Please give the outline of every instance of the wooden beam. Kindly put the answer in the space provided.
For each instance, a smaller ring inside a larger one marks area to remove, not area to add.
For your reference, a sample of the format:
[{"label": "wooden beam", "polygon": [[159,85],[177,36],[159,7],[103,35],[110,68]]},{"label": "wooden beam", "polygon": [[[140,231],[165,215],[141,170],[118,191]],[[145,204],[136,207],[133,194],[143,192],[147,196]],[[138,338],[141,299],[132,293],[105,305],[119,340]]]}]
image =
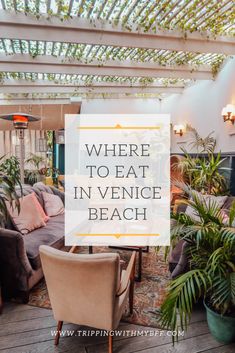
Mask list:
[{"label": "wooden beam", "polygon": [[[94,81],[92,85],[80,79],[76,80],[73,82],[55,82],[48,80],[38,80],[32,81],[25,79],[14,80],[12,79],[5,79],[2,87],[35,87],[42,86],[46,88],[49,87],[74,87],[72,88],[79,87],[103,87],[107,88],[108,87],[112,88],[113,87],[138,87],[136,88],[146,87],[146,85],[136,82],[131,84],[127,81],[128,82],[122,82],[116,81],[112,82],[98,81]],[[182,89],[186,86],[182,83],[184,82],[180,82],[176,84],[168,84],[167,87],[178,88]],[[166,87],[162,84],[158,84],[154,82],[152,83],[148,83],[147,87],[158,88]],[[1,83],[0,88],[1,90]]]},{"label": "wooden beam", "polygon": [[[43,104],[71,104],[70,99],[71,98],[51,97],[45,98],[36,97],[34,98],[30,97],[26,98],[18,97],[0,97],[0,105],[4,105],[25,104],[34,104],[38,105]],[[141,97],[133,95],[131,96],[123,94],[115,94],[117,95],[113,95],[110,97],[101,97],[93,96],[95,97],[89,96],[87,99],[91,100],[92,99],[101,99],[103,102],[103,99],[141,99],[146,100],[146,97]],[[86,98],[82,98],[82,100],[86,101]],[[150,99],[154,97],[149,97]],[[161,97],[156,97],[159,98]]]},{"label": "wooden beam", "polygon": [[1,38],[35,40],[59,42],[77,43],[103,45],[133,47],[134,48],[161,49],[202,53],[222,53],[228,55],[234,55],[235,49],[235,38],[219,36],[215,38],[208,33],[188,33],[185,35],[178,31],[157,30],[157,33],[150,32],[146,33],[140,30],[127,31],[118,26],[100,21],[92,21],[81,18],[75,18],[67,20],[64,23],[57,18],[51,18],[48,20],[44,18],[37,19],[29,15],[26,16],[21,13],[12,14],[1,9],[0,14]]},{"label": "wooden beam", "polygon": [[138,77],[169,78],[195,79],[212,80],[212,73],[209,66],[201,66],[200,69],[195,68],[189,65],[179,65],[175,66],[171,65],[165,66],[152,63],[134,63],[130,60],[120,61],[108,61],[103,63],[97,62],[85,63],[79,62],[73,59],[65,61],[65,58],[57,58],[57,57],[41,55],[34,58],[27,54],[17,54],[8,56],[1,54],[0,57],[0,71],[4,72],[27,72],[50,73],[67,74],[90,75],[105,75],[114,76],[133,77],[140,76]]},{"label": "wooden beam", "polygon": [[2,85],[4,86],[0,86],[0,92],[4,94],[24,94],[43,93],[47,94],[60,93],[71,93],[69,94],[78,93],[76,94],[85,93],[107,93],[111,94],[118,93],[122,94],[149,93],[161,94],[162,93],[182,93],[183,88],[179,87],[151,87],[146,86],[142,87],[121,87],[123,86],[112,87],[108,86],[104,87],[96,87],[92,86],[88,87],[75,86],[77,87],[55,86],[51,87],[45,86],[47,87],[41,86],[8,86]]}]

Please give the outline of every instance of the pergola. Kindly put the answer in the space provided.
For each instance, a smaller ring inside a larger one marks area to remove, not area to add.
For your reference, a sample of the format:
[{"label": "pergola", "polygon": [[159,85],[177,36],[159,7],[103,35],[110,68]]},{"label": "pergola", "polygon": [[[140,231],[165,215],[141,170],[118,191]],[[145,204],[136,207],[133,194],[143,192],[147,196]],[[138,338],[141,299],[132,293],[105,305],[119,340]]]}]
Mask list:
[{"label": "pergola", "polygon": [[180,93],[188,86],[199,80],[213,80],[223,65],[235,52],[235,0],[159,0],[45,0],[0,0],[0,101],[8,99],[14,101],[44,99],[48,100],[67,99],[72,96],[92,98],[97,97],[162,97],[174,93]]}]

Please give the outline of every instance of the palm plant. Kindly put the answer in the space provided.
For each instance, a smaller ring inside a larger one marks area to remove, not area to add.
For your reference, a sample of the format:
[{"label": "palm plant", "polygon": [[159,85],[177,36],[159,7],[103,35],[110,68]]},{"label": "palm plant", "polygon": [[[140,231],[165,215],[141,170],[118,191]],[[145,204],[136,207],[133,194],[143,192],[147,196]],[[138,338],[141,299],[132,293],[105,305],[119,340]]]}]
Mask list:
[{"label": "palm plant", "polygon": [[220,152],[215,156],[214,152],[216,144],[216,140],[212,137],[212,133],[208,135],[204,138],[200,137],[197,131],[191,127],[187,128],[193,133],[193,138],[189,145],[197,149],[198,153],[203,153],[205,156],[198,155],[192,156],[188,153],[186,149],[182,148],[181,149],[185,157],[178,163],[173,166],[173,168],[178,169],[184,176],[185,181],[194,189],[203,193],[217,195],[223,195],[228,193],[227,181],[224,173],[230,170],[230,168],[223,167],[226,158],[221,158],[221,154]]},{"label": "palm plant", "polygon": [[190,270],[186,273],[179,276],[170,283],[168,294],[161,308],[160,322],[165,328],[178,331],[187,328],[190,318],[193,306],[200,298],[204,298],[208,306],[214,311],[222,315],[231,316],[235,315],[235,229],[232,225],[235,218],[235,201],[230,210],[226,224],[225,223],[224,216],[221,212],[216,203],[212,202],[206,203],[204,199],[199,198],[197,194],[192,191],[190,187],[184,185],[184,191],[189,194],[190,199],[185,202],[191,206],[198,215],[201,220],[197,221],[184,213],[171,215],[175,220],[171,235],[173,243],[181,239],[187,242],[187,253]]},{"label": "palm plant", "polygon": [[25,163],[30,165],[31,168],[29,169],[25,169],[25,175],[27,180],[30,184],[34,184],[35,182],[39,181],[40,177],[42,177],[44,174],[44,170],[46,169],[47,161],[42,157],[35,154],[31,153],[29,158],[25,161]]},{"label": "palm plant", "polygon": [[28,163],[32,165],[36,170],[41,170],[39,169],[46,166],[46,160],[42,157],[35,154],[31,153],[29,158],[24,162],[27,163]]},{"label": "palm plant", "polygon": [[214,132],[212,132],[209,134],[204,138],[202,138],[199,134],[196,129],[189,125],[187,125],[187,131],[190,131],[193,137],[190,143],[189,144],[192,148],[196,148],[197,152],[200,153],[214,153],[216,145],[216,141],[214,137],[212,136]]}]

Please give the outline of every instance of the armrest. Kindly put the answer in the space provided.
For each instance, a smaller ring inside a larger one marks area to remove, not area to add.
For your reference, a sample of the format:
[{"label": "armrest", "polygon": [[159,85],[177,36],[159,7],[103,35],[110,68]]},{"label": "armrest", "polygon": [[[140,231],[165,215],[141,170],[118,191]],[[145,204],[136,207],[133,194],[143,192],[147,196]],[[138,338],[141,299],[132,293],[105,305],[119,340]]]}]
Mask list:
[{"label": "armrest", "polygon": [[186,203],[185,199],[178,199],[177,201],[176,199],[173,209],[173,213],[178,213],[185,212],[187,207],[187,203]]},{"label": "armrest", "polygon": [[116,294],[117,297],[121,296],[126,290],[129,284],[129,282],[134,280],[135,270],[136,254],[135,250],[133,253],[132,251],[132,255],[127,267],[125,274],[120,283],[119,289],[118,290]]},{"label": "armrest", "polygon": [[18,274],[23,272],[29,275],[32,273],[32,268],[29,262],[25,249],[24,245],[24,241],[21,233],[17,232],[17,231],[0,228],[0,262],[3,266],[4,269],[7,265],[16,277]]},{"label": "armrest", "polygon": [[175,268],[174,269],[171,274],[171,278],[173,279],[184,273],[186,271],[188,264],[187,247],[188,249],[189,244],[185,241],[183,241],[182,244],[181,252],[179,260]]}]

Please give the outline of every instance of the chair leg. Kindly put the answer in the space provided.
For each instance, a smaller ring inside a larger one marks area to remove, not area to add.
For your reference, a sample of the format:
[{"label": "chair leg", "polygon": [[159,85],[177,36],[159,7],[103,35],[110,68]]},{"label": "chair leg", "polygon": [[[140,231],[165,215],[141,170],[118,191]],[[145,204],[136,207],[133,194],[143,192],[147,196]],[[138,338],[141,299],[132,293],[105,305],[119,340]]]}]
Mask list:
[{"label": "chair leg", "polygon": [[113,353],[113,337],[110,333],[109,335],[109,341],[108,346],[109,348],[108,353]]},{"label": "chair leg", "polygon": [[57,332],[54,343],[56,345],[60,344],[59,343],[60,335],[63,324],[63,321],[58,321],[57,328]]},{"label": "chair leg", "polygon": [[2,314],[3,308],[3,301],[1,293],[1,285],[0,288],[0,316]]},{"label": "chair leg", "polygon": [[29,290],[25,291],[20,292],[20,296],[23,304],[27,304],[29,301],[29,292],[30,294]]},{"label": "chair leg", "polygon": [[129,297],[129,307],[130,315],[134,314],[133,313],[133,309],[134,293],[134,280],[131,280],[130,282]]},{"label": "chair leg", "polygon": [[142,278],[142,248],[139,248],[138,255],[138,276],[136,280],[139,282],[141,282]]}]

